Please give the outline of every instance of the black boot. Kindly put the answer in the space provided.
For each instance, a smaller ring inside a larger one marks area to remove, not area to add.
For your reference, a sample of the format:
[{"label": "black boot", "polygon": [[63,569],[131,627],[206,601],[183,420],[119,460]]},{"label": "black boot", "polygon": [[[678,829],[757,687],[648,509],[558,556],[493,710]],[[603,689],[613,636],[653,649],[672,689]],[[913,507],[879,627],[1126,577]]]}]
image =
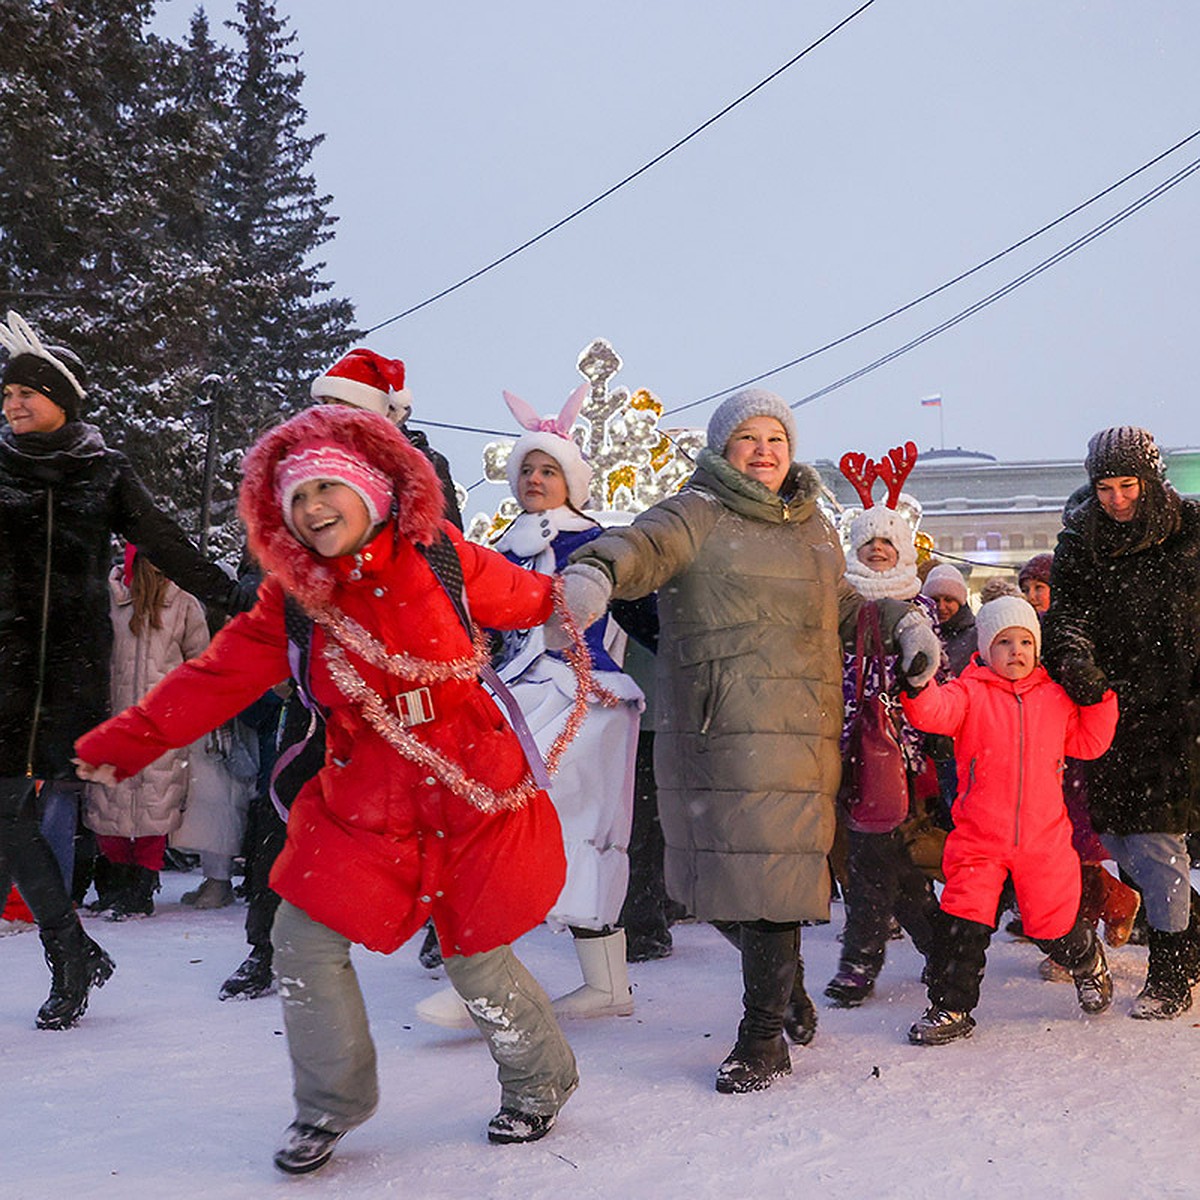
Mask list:
[{"label": "black boot", "polygon": [[741,924],[741,948],[744,989],[744,1014],[739,1026],[736,1044],[716,1073],[716,1091],[723,1093],[742,1093],[767,1088],[778,1077],[791,1073],[790,1053],[783,1032],[784,1012],[791,997],[799,955],[799,928],[793,925],[781,926],[763,921]]},{"label": "black boot", "polygon": [[96,899],[85,905],[87,912],[99,914],[109,912],[117,900],[124,892],[128,886],[134,869],[131,865],[120,863],[113,863],[99,855],[96,861],[93,880],[96,892]]},{"label": "black boot", "polygon": [[441,967],[443,963],[443,959],[435,927],[430,920],[426,925],[426,930],[424,939],[418,953],[419,962],[424,968],[432,970]]},{"label": "black boot", "polygon": [[154,912],[153,894],[160,888],[158,872],[142,866],[132,866],[127,869],[130,873],[127,885],[114,900],[107,915],[107,919],[113,921],[122,921],[132,918],[152,916]]},{"label": "black boot", "polygon": [[1187,931],[1165,932],[1151,927],[1149,935],[1149,961],[1146,981],[1130,1011],[1130,1017],[1143,1020],[1172,1019],[1187,1011],[1192,1005],[1191,986],[1189,982],[1186,965],[1189,935]]},{"label": "black boot", "polygon": [[59,1030],[69,1028],[77,1023],[87,1009],[89,988],[102,986],[113,973],[114,963],[105,951],[85,933],[76,915],[73,911],[58,927],[40,929],[45,956],[52,973],[51,993],[36,1015],[37,1028]]},{"label": "black boot", "polygon": [[272,969],[273,948],[269,943],[252,947],[246,959],[222,985],[219,992],[219,999],[223,1001],[231,998],[254,999],[271,993],[275,987]]},{"label": "black boot", "polygon": [[810,1044],[814,1038],[817,1026],[817,1013],[812,1000],[805,989],[803,957],[799,956],[791,995],[783,1016],[783,1027],[788,1038],[795,1044],[804,1046]]}]

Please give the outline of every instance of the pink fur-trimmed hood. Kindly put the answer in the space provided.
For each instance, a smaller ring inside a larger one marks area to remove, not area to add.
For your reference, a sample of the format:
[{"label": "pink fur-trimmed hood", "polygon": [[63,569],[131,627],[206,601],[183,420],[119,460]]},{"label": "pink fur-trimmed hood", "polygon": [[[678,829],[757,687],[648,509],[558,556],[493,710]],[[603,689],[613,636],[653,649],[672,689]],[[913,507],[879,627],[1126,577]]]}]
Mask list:
[{"label": "pink fur-trimmed hood", "polygon": [[329,561],[307,549],[286,529],[276,487],[277,465],[299,444],[314,439],[329,439],[355,453],[392,478],[396,533],[422,545],[433,542],[445,507],[441,486],[432,465],[393,424],[375,414],[343,406],[327,405],[311,408],[262,435],[243,460],[243,479],[239,495],[239,513],[247,528],[249,550],[265,572],[273,574],[284,588],[309,608],[320,607],[328,600],[336,580]]}]

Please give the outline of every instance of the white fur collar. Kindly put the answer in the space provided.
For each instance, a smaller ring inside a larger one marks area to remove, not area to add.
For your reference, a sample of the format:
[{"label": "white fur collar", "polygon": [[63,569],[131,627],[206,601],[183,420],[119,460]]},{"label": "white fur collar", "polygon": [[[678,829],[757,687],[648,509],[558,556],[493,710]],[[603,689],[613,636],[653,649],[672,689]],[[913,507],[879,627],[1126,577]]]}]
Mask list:
[{"label": "white fur collar", "polygon": [[557,508],[536,513],[522,512],[503,532],[493,546],[499,552],[508,552],[521,559],[531,559],[550,546],[558,533],[579,531],[593,527],[595,522],[579,515],[564,505]]}]

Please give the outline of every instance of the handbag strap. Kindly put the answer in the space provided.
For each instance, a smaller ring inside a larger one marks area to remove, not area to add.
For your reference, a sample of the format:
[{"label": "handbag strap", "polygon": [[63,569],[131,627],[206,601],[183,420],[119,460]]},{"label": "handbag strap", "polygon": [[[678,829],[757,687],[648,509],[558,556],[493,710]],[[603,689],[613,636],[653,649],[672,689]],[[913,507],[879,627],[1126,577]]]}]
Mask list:
[{"label": "handbag strap", "polygon": [[856,682],[855,693],[857,706],[860,712],[865,688],[864,673],[865,660],[869,654],[876,664],[882,694],[886,696],[890,691],[891,683],[886,663],[878,607],[873,601],[867,601],[860,607],[856,626],[855,655]]}]

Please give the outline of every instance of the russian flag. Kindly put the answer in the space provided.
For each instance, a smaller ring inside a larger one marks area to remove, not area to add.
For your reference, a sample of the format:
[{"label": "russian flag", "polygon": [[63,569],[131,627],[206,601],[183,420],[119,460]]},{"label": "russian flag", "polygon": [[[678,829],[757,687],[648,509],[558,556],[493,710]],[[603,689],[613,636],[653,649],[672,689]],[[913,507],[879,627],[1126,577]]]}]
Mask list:
[{"label": "russian flag", "polygon": [[924,407],[941,407],[942,403],[942,398],[940,394],[935,394],[921,399],[920,404]]}]

